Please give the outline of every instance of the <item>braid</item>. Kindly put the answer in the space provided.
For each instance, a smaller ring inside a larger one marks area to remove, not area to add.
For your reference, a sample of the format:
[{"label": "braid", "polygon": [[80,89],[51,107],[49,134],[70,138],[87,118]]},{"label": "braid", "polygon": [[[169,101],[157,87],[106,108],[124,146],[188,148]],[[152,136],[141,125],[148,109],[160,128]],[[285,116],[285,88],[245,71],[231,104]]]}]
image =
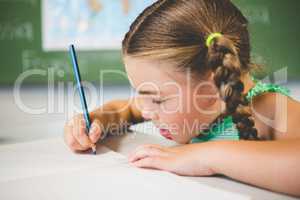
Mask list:
[{"label": "braid", "polygon": [[208,49],[207,60],[207,64],[210,69],[214,72],[214,81],[216,85],[219,90],[220,96],[226,105],[226,111],[219,117],[223,118],[226,116],[232,116],[234,122],[239,132],[240,139],[251,140],[258,140],[257,131],[251,112],[249,105],[243,93],[244,89],[244,85],[242,81],[241,82],[241,77],[244,72],[241,66],[241,63],[236,49],[232,41],[224,36],[215,39],[213,43]]}]

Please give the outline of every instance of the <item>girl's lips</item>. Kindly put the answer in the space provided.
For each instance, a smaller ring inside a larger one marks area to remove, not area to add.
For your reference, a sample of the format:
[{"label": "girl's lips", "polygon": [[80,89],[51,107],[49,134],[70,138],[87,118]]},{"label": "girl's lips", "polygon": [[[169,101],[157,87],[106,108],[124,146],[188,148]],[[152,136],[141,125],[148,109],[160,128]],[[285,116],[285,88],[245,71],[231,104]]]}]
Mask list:
[{"label": "girl's lips", "polygon": [[166,138],[170,140],[172,140],[173,139],[171,133],[170,134],[169,130],[165,129],[160,129],[160,134]]}]

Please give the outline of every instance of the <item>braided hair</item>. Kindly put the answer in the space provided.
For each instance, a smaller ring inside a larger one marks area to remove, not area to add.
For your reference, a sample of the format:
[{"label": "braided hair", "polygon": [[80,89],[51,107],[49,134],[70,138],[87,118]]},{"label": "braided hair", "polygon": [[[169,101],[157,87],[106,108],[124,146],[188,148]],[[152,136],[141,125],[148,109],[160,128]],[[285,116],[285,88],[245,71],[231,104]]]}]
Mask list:
[{"label": "braided hair", "polygon": [[207,58],[207,66],[211,69],[214,74],[214,80],[215,84],[219,90],[220,96],[226,105],[226,110],[220,117],[225,118],[223,117],[231,115],[236,126],[239,131],[239,135],[241,139],[250,140],[258,140],[257,129],[253,126],[255,125],[253,117],[251,117],[251,111],[249,105],[249,103],[246,99],[244,92],[244,85],[241,80],[241,76],[248,70],[242,68],[241,63],[239,59],[238,53],[233,43],[223,35],[214,39],[213,44],[208,47]]}]

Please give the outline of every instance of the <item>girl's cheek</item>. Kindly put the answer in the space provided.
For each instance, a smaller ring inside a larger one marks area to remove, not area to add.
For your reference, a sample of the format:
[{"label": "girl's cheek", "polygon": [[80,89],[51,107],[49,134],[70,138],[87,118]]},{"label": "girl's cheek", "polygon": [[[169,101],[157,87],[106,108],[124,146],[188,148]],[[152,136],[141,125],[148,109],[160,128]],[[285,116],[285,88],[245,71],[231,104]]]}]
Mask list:
[{"label": "girl's cheek", "polygon": [[169,102],[161,105],[161,110],[166,113],[171,114],[175,114],[179,112],[182,112],[182,105],[180,105],[179,101],[175,100],[170,100]]}]

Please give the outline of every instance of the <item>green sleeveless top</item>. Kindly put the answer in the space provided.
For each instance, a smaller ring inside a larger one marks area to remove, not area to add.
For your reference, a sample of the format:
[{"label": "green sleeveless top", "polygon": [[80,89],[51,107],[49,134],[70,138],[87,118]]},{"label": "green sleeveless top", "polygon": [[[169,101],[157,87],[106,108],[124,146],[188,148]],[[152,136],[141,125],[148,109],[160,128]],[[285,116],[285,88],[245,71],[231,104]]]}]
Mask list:
[{"label": "green sleeveless top", "polygon": [[[197,143],[210,141],[223,140],[239,140],[239,134],[237,129],[234,124],[231,116],[226,116],[223,120],[219,122],[208,131],[202,132],[201,131],[201,136],[196,137],[192,139],[190,143]],[[255,97],[268,92],[279,93],[288,96],[290,96],[290,92],[288,89],[278,85],[269,83],[264,83],[260,81],[258,81],[254,79],[255,85],[253,88],[249,90],[246,96],[247,101],[249,102]]]}]

